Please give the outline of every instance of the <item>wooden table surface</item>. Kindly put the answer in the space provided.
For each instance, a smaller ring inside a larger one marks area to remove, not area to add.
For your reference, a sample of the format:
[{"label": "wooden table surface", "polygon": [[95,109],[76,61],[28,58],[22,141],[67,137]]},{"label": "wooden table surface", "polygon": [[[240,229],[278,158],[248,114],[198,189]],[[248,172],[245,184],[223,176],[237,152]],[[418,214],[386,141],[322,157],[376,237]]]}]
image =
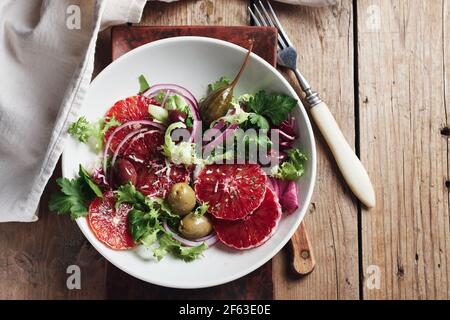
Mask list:
[{"label": "wooden table surface", "polygon": [[[450,299],[450,238],[449,199],[450,177],[449,144],[450,8],[450,0],[340,0],[336,6],[317,9],[277,4],[275,8],[299,52],[298,62],[305,75],[328,104],[346,136],[360,156],[374,183],[378,203],[375,209],[368,211],[361,207],[345,186],[333,160],[317,130],[318,170],[316,189],[305,222],[311,239],[317,262],[316,270],[306,278],[296,279],[287,276],[287,254],[284,250],[273,259],[274,299]],[[56,188],[54,180],[61,174],[58,167],[42,199],[39,222],[28,224],[0,224],[0,298],[16,299],[31,298],[45,299],[139,297],[146,298],[151,288],[124,276],[111,278],[111,274],[123,273],[112,267],[88,244],[75,224],[66,217],[58,217],[47,209],[49,193]],[[246,10],[247,0],[188,0],[172,4],[147,4],[142,21],[142,25],[247,25],[249,20]],[[96,73],[110,62],[110,43],[107,31],[99,39],[96,61]],[[82,290],[68,290],[66,286],[68,265],[79,265],[82,271]],[[300,94],[299,86],[289,77],[292,84]]]}]

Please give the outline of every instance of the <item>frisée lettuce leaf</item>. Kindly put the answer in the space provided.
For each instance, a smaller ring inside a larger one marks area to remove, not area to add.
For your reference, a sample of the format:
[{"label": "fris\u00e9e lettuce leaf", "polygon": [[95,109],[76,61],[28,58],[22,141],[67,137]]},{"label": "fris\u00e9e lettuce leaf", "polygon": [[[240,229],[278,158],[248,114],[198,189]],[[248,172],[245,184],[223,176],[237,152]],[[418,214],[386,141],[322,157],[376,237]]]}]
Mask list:
[{"label": "fris\u00e9e lettuce leaf", "polygon": [[148,111],[149,113],[153,118],[154,119],[166,124],[168,120],[168,111],[165,109],[161,107],[156,105],[150,104],[148,107]]},{"label": "fris\u00e9e lettuce leaf", "polygon": [[206,202],[200,205],[194,210],[194,214],[198,216],[202,216],[205,215],[205,214],[209,208],[209,204]]},{"label": "fris\u00e9e lettuce leaf", "polygon": [[184,260],[186,262],[190,262],[200,257],[203,253],[208,247],[207,243],[203,243],[197,246],[192,247],[188,247],[182,246],[180,242],[176,240],[168,233],[165,233],[158,239],[159,243],[159,247],[153,250],[153,252],[156,259],[160,260],[168,254],[170,254],[177,258]]},{"label": "fris\u00e9e lettuce leaf", "polygon": [[296,180],[304,174],[304,164],[307,159],[306,155],[298,149],[292,149],[287,152],[288,156],[287,160],[278,166],[274,166],[271,171],[273,177],[284,180]]},{"label": "fris\u00e9e lettuce leaf", "polygon": [[230,84],[231,82],[231,81],[228,77],[224,76],[221,77],[221,78],[214,82],[208,85],[208,88],[209,92],[212,92],[217,90],[221,88]]},{"label": "fris\u00e9e lettuce leaf", "polygon": [[166,130],[163,148],[163,153],[169,160],[171,162],[175,164],[198,164],[202,160],[197,158],[195,148],[195,144],[190,142],[185,141],[179,142],[177,145],[172,139],[172,132],[176,129],[186,129],[186,125],[181,122],[177,122],[170,125]]},{"label": "fris\u00e9e lettuce leaf", "polygon": [[103,147],[104,136],[109,129],[113,127],[119,126],[122,124],[113,116],[105,120],[105,118],[91,124],[86,118],[82,116],[77,121],[73,123],[69,126],[68,133],[73,137],[77,139],[81,142],[87,144],[96,152],[100,152]]},{"label": "fris\u00e9e lettuce leaf", "polygon": [[212,128],[217,122],[222,121],[229,124],[241,124],[246,122],[251,114],[243,110],[238,103],[234,105],[233,106],[233,107],[229,109],[225,116],[222,117],[214,121],[211,125]]},{"label": "fris\u00e9e lettuce leaf", "polygon": [[238,124],[242,128],[247,129],[251,128],[268,130],[270,129],[270,125],[267,119],[262,115],[252,112],[247,112],[242,109],[240,102],[245,101],[240,99],[249,99],[253,96],[245,96],[238,98],[234,103],[233,101],[232,106],[229,110],[226,115],[213,122],[211,125],[212,128],[218,121],[223,121],[229,124]]}]

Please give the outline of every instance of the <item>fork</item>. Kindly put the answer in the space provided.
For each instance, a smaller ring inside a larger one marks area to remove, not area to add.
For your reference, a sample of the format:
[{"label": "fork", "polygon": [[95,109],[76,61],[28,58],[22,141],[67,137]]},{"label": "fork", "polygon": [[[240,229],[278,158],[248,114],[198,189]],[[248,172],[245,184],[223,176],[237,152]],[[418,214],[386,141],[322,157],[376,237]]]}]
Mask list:
[{"label": "fork", "polygon": [[256,0],[247,8],[256,25],[266,27],[275,27],[278,31],[278,45],[277,64],[293,71],[305,95],[305,99],[310,107],[310,113],[313,119],[328,145],[345,180],[352,191],[359,200],[368,208],[374,207],[376,202],[374,189],[366,170],[360,160],[346,140],[344,136],[326,103],[321,100],[318,93],[313,90],[308,82],[297,68],[297,52],[282,26],[271,5],[267,0]]}]

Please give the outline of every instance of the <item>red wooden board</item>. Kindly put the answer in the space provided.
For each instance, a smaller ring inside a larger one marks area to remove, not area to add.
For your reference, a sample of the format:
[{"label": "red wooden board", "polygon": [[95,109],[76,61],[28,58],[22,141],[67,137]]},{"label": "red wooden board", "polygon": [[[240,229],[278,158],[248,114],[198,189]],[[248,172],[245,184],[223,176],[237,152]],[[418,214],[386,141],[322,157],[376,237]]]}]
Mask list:
[{"label": "red wooden board", "polygon": [[275,28],[269,28],[245,26],[235,27],[209,26],[137,26],[133,27],[121,26],[113,27],[112,34],[112,59],[114,60],[131,50],[144,44],[154,41],[162,39],[180,36],[201,36],[219,39],[231,42],[244,47],[248,47],[248,39],[254,39],[254,47],[253,52],[263,58],[271,64],[276,66],[277,32]]},{"label": "red wooden board", "polygon": [[[130,276],[108,263],[107,272],[107,292],[108,298],[115,299],[250,299],[273,299],[272,262],[270,261],[262,267],[250,274],[233,282],[212,288],[191,290],[181,290],[165,288],[145,283]],[[215,38],[228,41],[244,47],[248,46],[248,39],[254,39],[254,52],[273,65],[276,65],[277,32],[275,28],[267,28],[243,26],[239,27],[203,26],[181,26],[177,27],[165,26],[138,26],[134,27],[124,26],[119,26],[112,29],[112,59],[114,60],[131,50],[147,43],[161,39],[180,36],[201,36]],[[151,272],[151,265],[148,270]]]}]

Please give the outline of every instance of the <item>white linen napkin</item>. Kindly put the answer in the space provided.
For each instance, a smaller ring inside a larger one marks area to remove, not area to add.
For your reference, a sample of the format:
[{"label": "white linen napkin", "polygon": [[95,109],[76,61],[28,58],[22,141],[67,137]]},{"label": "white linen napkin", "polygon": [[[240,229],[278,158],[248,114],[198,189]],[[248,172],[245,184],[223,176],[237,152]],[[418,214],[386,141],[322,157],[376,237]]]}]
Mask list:
[{"label": "white linen napkin", "polygon": [[[76,119],[92,76],[95,47],[98,31],[106,27],[127,22],[137,23],[140,19],[146,0],[1,0],[0,5],[0,187],[0,222],[16,221],[31,222],[38,219],[35,213],[44,188],[52,173],[63,150],[64,142],[67,136],[67,126]],[[281,0],[299,4],[330,4],[329,0]],[[162,0],[166,2],[171,2],[176,0]]]},{"label": "white linen napkin", "polygon": [[63,144],[66,137],[67,124],[75,120],[91,79],[95,46],[98,31],[103,27],[126,22],[139,22],[146,0],[125,1],[121,0],[2,0],[0,4],[0,64],[1,68],[0,87],[0,222],[15,221],[29,222],[37,220],[36,211],[41,194],[54,169],[63,149]]}]

